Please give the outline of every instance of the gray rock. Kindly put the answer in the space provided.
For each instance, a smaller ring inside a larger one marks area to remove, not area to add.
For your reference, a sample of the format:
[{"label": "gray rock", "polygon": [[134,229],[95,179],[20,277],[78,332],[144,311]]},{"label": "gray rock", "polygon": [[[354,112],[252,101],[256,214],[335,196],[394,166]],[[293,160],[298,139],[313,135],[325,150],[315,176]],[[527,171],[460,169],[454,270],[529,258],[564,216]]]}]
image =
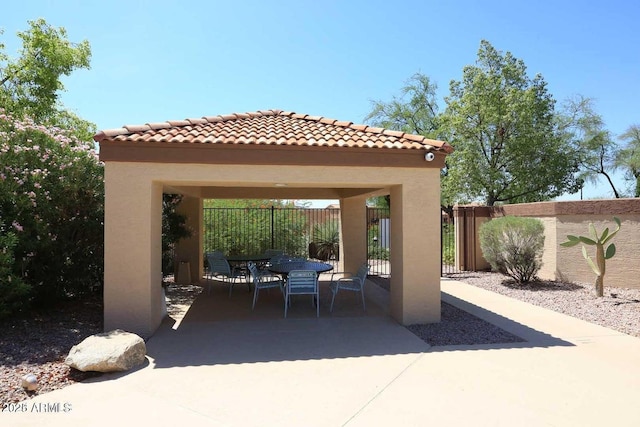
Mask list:
[{"label": "gray rock", "polygon": [[37,390],[39,385],[38,382],[37,377],[33,374],[28,374],[22,377],[22,386],[25,390],[29,391],[33,391]]},{"label": "gray rock", "polygon": [[145,362],[146,348],[144,340],[135,334],[119,330],[112,331],[90,336],[77,345],[72,347],[64,362],[71,367],[83,371],[112,372],[129,370]]}]

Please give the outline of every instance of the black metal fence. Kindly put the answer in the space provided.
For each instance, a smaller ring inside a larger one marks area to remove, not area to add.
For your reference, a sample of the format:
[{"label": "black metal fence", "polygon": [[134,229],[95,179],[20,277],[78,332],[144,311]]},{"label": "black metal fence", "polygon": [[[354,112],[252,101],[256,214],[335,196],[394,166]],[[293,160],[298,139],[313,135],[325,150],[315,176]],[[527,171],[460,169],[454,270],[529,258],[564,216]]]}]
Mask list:
[{"label": "black metal fence", "polygon": [[441,276],[447,276],[445,275],[456,273],[457,271],[455,267],[455,225],[453,216],[443,212],[441,215]]},{"label": "black metal fence", "polygon": [[370,266],[370,274],[385,277],[389,277],[391,273],[389,258],[390,252],[390,214],[388,208],[383,208],[367,207],[367,240],[368,262]]},{"label": "black metal fence", "polygon": [[[285,250],[287,254],[336,263],[340,259],[339,246],[340,210],[331,208],[320,209],[316,208],[290,208],[271,207],[267,208],[204,208],[204,253],[219,250],[228,255],[251,254],[259,254],[270,248]],[[367,238],[368,256],[372,274],[390,276],[389,255],[389,209],[368,208],[366,221],[368,229]]]},{"label": "black metal fence", "polygon": [[[335,263],[340,259],[339,246],[340,210],[331,208],[288,208],[271,207],[267,208],[204,208],[204,253],[219,250],[229,255],[250,254],[259,254],[270,248],[282,249],[288,254]],[[389,259],[390,251],[390,217],[388,209],[368,207],[366,212],[368,261],[371,266],[371,274],[387,277],[391,274]],[[453,216],[443,213],[441,219],[441,275],[445,276],[458,272],[455,267],[455,225]]]}]

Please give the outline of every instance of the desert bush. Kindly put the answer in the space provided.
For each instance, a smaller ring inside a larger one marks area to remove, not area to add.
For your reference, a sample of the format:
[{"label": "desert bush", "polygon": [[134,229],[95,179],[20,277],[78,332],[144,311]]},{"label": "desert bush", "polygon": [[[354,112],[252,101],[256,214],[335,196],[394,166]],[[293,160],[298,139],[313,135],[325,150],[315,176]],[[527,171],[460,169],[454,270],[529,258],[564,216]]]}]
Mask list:
[{"label": "desert bush", "polygon": [[526,218],[508,216],[496,219],[483,224],[480,228],[480,242],[484,257],[494,270],[511,277],[518,283],[526,283],[534,279],[542,264],[542,257],[544,242],[544,226],[541,221],[533,218]]}]

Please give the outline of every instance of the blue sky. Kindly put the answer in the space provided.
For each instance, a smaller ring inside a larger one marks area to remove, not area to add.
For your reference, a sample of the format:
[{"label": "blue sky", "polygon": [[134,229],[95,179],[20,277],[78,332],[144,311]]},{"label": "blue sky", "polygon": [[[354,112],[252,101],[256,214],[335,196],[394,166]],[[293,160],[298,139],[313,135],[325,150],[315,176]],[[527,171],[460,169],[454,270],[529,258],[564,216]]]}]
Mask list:
[{"label": "blue sky", "polygon": [[[89,40],[92,50],[92,70],[78,71],[64,81],[67,90],[61,98],[66,107],[103,129],[142,123],[268,109],[279,109],[361,123],[371,108],[371,100],[390,100],[414,72],[425,73],[439,85],[439,97],[447,96],[450,79],[461,79],[463,66],[474,63],[481,39],[488,39],[498,50],[509,51],[526,63],[530,77],[540,72],[548,83],[549,90],[559,102],[576,94],[593,98],[610,131],[620,135],[629,125],[640,122],[640,29],[640,3],[632,0],[592,1],[427,1],[214,1],[28,1],[4,3],[0,16],[7,52],[14,57],[19,46],[15,33],[27,29],[27,21],[41,17],[52,25],[66,27],[70,41]],[[584,197],[603,197],[611,194],[604,180],[599,185],[586,187]]]}]

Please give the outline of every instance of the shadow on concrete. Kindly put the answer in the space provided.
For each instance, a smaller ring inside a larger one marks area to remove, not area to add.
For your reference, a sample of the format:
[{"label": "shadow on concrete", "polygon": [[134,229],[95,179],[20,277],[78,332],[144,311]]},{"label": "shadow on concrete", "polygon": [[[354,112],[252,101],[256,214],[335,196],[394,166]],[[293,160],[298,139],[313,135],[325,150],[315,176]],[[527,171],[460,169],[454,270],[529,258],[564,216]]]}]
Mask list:
[{"label": "shadow on concrete", "polygon": [[251,311],[252,295],[244,286],[235,286],[232,295],[228,297],[228,286],[214,283],[210,289],[207,283],[179,324],[169,316],[147,343],[147,353],[156,368],[188,366],[356,357],[397,354],[422,353],[430,347],[388,316],[388,294],[373,284],[366,288],[366,312],[362,306],[360,295],[352,292],[339,293],[336,298],[333,314],[329,312],[331,296],[327,281],[322,281],[320,289],[320,317],[316,317],[316,309],[312,306],[310,297],[304,296],[294,299],[288,311],[288,316],[284,319],[284,299],[278,289],[272,289],[260,294],[255,309]]},{"label": "shadow on concrete", "polygon": [[506,332],[522,339],[520,342],[481,344],[469,345],[471,344],[435,346],[431,347],[430,352],[443,351],[478,350],[520,348],[565,346],[574,346],[574,344],[540,331],[534,329],[508,318],[479,306],[453,296],[443,292],[441,297],[443,301],[477,318],[487,322]]}]

